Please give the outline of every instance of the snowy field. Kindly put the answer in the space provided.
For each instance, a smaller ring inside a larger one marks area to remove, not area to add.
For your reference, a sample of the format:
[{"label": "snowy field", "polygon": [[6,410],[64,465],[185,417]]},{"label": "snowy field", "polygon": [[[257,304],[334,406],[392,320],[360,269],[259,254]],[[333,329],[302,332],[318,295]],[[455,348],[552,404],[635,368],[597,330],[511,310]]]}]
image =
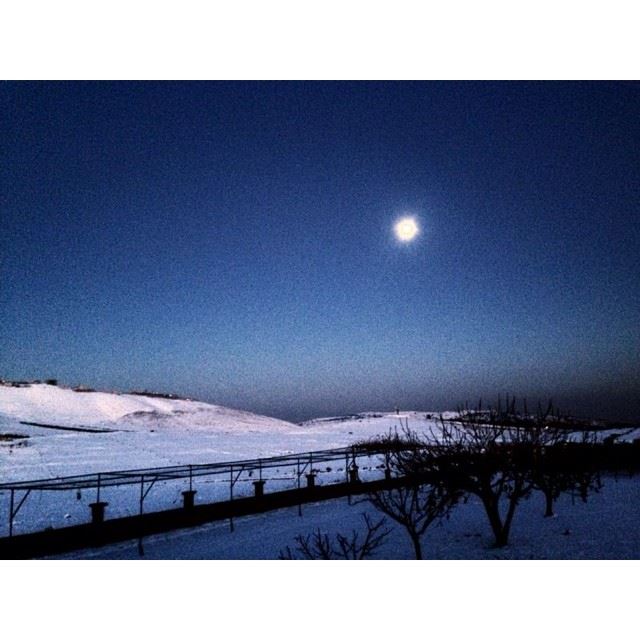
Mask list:
[{"label": "snowy field", "polygon": [[[456,507],[449,520],[428,529],[422,539],[424,559],[640,559],[640,518],[635,507],[640,500],[640,478],[622,478],[604,477],[601,492],[590,496],[587,503],[564,496],[558,499],[555,518],[543,518],[544,502],[541,494],[536,493],[520,505],[516,513],[508,547],[501,549],[492,548],[492,536],[482,505],[474,498]],[[148,537],[143,540],[144,559],[276,559],[285,546],[295,547],[295,535],[307,535],[318,529],[333,536],[337,533],[350,534],[353,529],[364,532],[362,513],[368,513],[374,520],[383,516],[367,503],[354,499],[351,506],[346,499],[304,505],[301,518],[295,508],[235,519],[232,533],[227,522],[216,522],[196,528]],[[375,557],[387,559],[410,559],[414,557],[409,537],[400,526],[386,519],[391,533]],[[79,552],[59,557],[91,559],[139,559],[137,539],[129,542]]]},{"label": "snowy field", "polygon": [[[423,412],[369,413],[354,416],[314,420],[300,425],[250,413],[194,401],[97,392],[88,393],[42,384],[21,388],[0,386],[0,483],[51,478],[79,474],[166,466],[223,462],[342,447],[401,428],[401,423],[422,430],[437,428],[436,423]],[[86,490],[79,492],[32,492],[13,521],[16,533],[89,522],[90,505],[96,498],[96,491]],[[138,514],[139,486],[102,488],[101,499],[109,502],[107,518]],[[155,484],[145,501],[145,510],[150,511],[179,506],[188,480]],[[199,502],[228,499],[229,479],[218,477],[198,478],[194,487]],[[296,487],[294,471],[271,470],[265,477],[268,491]],[[0,491],[0,535],[8,535],[9,493]],[[344,465],[319,469],[318,483],[334,482],[344,477]],[[235,487],[235,496],[252,495],[254,478],[244,474]],[[361,468],[361,478],[381,477],[382,471],[372,469],[381,461],[372,460]],[[28,425],[24,421],[69,428],[80,428],[86,431],[68,431]]]},{"label": "snowy field", "polygon": [[[435,428],[435,422],[425,419],[425,412],[372,413],[346,418],[325,418],[300,425],[250,413],[194,401],[160,399],[122,394],[84,393],[41,384],[25,388],[0,387],[0,433],[29,437],[0,441],[0,482],[48,478],[114,470],[238,460],[341,447],[400,428],[400,421],[408,420],[413,429]],[[66,431],[22,424],[21,421],[71,427],[111,429],[107,432]]]},{"label": "snowy field", "polygon": [[[172,465],[221,462],[343,447],[407,426],[422,433],[438,429],[436,416],[427,412],[365,413],[352,416],[319,419],[298,424],[196,401],[96,392],[89,393],[41,384],[19,388],[0,386],[0,482],[53,478],[68,475]],[[605,479],[605,487],[585,504],[564,497],[558,502],[558,518],[542,519],[542,497],[536,493],[516,514],[510,548],[498,551],[491,548],[491,535],[483,510],[474,498],[457,508],[450,520],[425,535],[425,556],[433,558],[640,558],[640,517],[632,507],[640,497],[640,479]],[[193,530],[148,538],[145,543],[146,558],[275,558],[284,546],[293,544],[294,536],[320,528],[327,533],[344,532],[362,528],[362,512],[372,507],[350,506],[343,500],[304,506],[302,519],[297,517],[297,508],[237,520],[235,533],[229,534],[227,523],[216,523]],[[77,492],[32,492],[13,521],[16,533],[88,522],[96,491],[88,489]],[[103,489],[100,498],[108,503],[107,518],[138,513],[139,485]],[[187,479],[155,484],[145,501],[145,512],[180,506]],[[195,482],[198,503],[229,498],[228,477],[200,477]],[[405,533],[389,522],[393,530],[382,552],[385,558],[411,558],[411,547]],[[266,491],[296,487],[295,471],[271,469],[266,474]],[[137,557],[136,542],[83,553],[81,557]],[[318,469],[318,483],[324,484],[344,479],[344,463]],[[0,536],[8,533],[9,492],[0,492]],[[359,463],[363,480],[383,476],[377,458]],[[244,474],[234,489],[235,497],[252,494],[254,478]],[[29,422],[85,430],[70,431],[23,424]],[[635,431],[624,438],[638,437]]]}]

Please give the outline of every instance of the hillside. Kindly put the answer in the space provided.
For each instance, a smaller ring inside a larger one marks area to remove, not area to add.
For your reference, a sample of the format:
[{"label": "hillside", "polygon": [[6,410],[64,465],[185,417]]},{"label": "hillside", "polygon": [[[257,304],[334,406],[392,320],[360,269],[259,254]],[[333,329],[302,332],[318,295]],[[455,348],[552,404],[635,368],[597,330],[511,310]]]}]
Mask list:
[{"label": "hillside", "polygon": [[198,401],[102,392],[77,392],[71,389],[43,384],[18,387],[0,386],[0,482],[51,477],[110,470],[185,464],[280,453],[284,441],[301,428],[286,421]]},{"label": "hillside", "polygon": [[178,429],[189,431],[212,431],[229,429],[250,430],[286,431],[295,426],[290,423],[277,419],[198,401],[133,394],[124,394],[101,392],[79,392],[72,389],[44,384],[33,384],[25,387],[0,386],[0,415],[16,420],[68,427],[96,427],[120,430]]},{"label": "hillside", "polygon": [[0,386],[0,482],[43,478],[112,470],[236,460],[345,446],[401,428],[401,423],[425,430],[434,426],[424,412],[372,413],[314,420],[299,425],[247,412],[190,400],[99,392],[77,392],[70,389],[42,384],[22,387]]}]

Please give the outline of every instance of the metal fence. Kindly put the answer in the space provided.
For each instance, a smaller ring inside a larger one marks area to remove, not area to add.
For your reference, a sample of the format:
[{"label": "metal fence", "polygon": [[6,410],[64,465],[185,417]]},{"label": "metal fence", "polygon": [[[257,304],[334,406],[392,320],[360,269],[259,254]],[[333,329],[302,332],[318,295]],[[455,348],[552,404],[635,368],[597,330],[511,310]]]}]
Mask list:
[{"label": "metal fence", "polygon": [[[63,492],[76,492],[79,500],[82,491],[95,491],[95,501],[89,504],[92,521],[103,519],[105,507],[104,492],[110,488],[123,488],[138,484],[137,509],[140,515],[144,512],[145,500],[154,486],[176,481],[183,483],[181,488],[188,486],[182,493],[185,506],[194,499],[196,483],[201,489],[203,479],[214,478],[220,490],[220,481],[227,487],[226,496],[218,490],[214,497],[219,501],[224,499],[233,500],[235,486],[242,479],[252,483],[255,495],[263,495],[267,480],[289,481],[289,489],[301,488],[304,476],[307,486],[313,486],[321,474],[330,482],[356,482],[365,468],[371,477],[380,477],[383,472],[389,473],[389,450],[383,446],[355,446],[236,461],[123,470],[0,484],[0,493],[8,497],[8,526],[5,530],[9,536],[14,536],[14,521],[32,492],[58,493]],[[58,500],[49,500],[40,511],[39,515],[61,508]],[[344,467],[335,470],[326,463],[342,463]],[[289,471],[275,479],[274,472]],[[33,530],[43,530],[44,526],[36,526]],[[158,503],[160,510],[167,507]]]}]

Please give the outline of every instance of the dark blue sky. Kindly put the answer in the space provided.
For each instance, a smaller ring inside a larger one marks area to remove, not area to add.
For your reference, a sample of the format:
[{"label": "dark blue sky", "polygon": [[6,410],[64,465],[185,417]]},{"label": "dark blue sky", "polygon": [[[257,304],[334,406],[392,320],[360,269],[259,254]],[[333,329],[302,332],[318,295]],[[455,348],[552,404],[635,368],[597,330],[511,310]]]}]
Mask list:
[{"label": "dark blue sky", "polygon": [[[10,378],[56,377],[66,383],[117,389],[145,388],[177,392],[220,403],[294,419],[368,409],[445,408],[507,392],[534,399],[551,397],[577,412],[629,419],[640,418],[640,84],[625,83],[5,83],[0,86],[1,273],[0,376]],[[393,222],[403,213],[415,214],[423,230],[417,242],[400,246],[391,235]]]}]

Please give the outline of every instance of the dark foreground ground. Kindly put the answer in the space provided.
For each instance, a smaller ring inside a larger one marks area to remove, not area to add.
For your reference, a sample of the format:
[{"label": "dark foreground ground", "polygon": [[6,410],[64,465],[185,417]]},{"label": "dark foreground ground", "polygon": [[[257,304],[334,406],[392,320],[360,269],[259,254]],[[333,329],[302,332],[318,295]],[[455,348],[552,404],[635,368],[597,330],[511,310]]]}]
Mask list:
[{"label": "dark foreground ground", "polygon": [[[498,550],[493,548],[489,526],[481,504],[474,498],[456,508],[448,520],[431,527],[423,537],[424,558],[439,559],[640,559],[640,476],[613,478],[605,475],[601,491],[590,496],[587,503],[569,496],[560,497],[554,518],[544,518],[544,499],[538,492],[521,504],[515,516],[509,547]],[[235,519],[234,532],[230,531],[228,522],[217,522],[190,529],[147,537],[143,541],[144,559],[275,559],[285,546],[295,547],[295,535],[310,533],[319,528],[324,534],[349,533],[354,529],[364,531],[362,513],[368,513],[373,518],[382,517],[367,503],[341,498],[332,501],[303,505],[301,518],[296,507]],[[413,557],[412,547],[405,531],[393,522],[388,522],[391,533],[375,557],[382,559],[409,559]],[[134,559],[140,557],[137,540],[56,557],[106,559]]]}]

